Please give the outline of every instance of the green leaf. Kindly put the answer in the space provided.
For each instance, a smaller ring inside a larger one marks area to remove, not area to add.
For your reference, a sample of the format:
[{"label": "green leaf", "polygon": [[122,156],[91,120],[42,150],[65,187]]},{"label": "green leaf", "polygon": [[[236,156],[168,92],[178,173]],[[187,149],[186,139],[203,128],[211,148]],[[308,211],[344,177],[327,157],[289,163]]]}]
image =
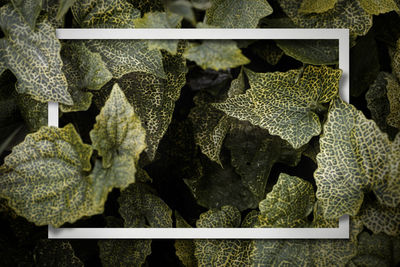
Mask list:
[{"label": "green leaf", "polygon": [[165,78],[166,76],[163,68],[162,59],[162,53],[158,50],[149,50],[148,47],[147,42],[139,40],[89,40],[85,42],[88,49],[93,52],[100,54],[108,69],[112,74],[114,78],[119,79],[124,75],[133,72],[142,72],[154,75],[161,78]]},{"label": "green leaf", "polygon": [[241,51],[237,46],[235,42],[230,40],[205,40],[201,44],[197,44],[191,43],[187,48],[183,56],[191,61],[195,61],[198,65],[204,69],[210,68],[216,70],[224,70],[229,68],[233,68],[250,63],[250,60],[243,55]]},{"label": "green leaf", "polygon": [[43,103],[35,100],[29,95],[23,94],[18,94],[16,97],[16,102],[22,116],[30,131],[37,131],[40,127],[48,125],[48,107],[47,103]]},{"label": "green leaf", "polygon": [[[152,74],[140,72],[133,72],[128,74],[123,77],[118,82],[125,94],[128,100],[134,108],[140,119],[143,127],[146,131],[146,140],[147,146],[146,153],[150,161],[153,160],[159,143],[161,139],[166,131],[171,120],[176,101],[179,97],[181,88],[186,84],[186,60],[181,56],[185,45],[181,42],[178,48],[178,52],[175,56],[167,53],[163,53],[163,64],[166,75],[166,79],[162,79]],[[111,88],[104,88],[97,93],[95,101],[97,105],[101,107],[105,97]]]},{"label": "green leaf", "polygon": [[269,15],[272,14],[273,10],[266,0],[252,0],[248,1],[244,0],[212,0],[212,5],[206,12],[205,22],[210,25],[216,26],[222,28],[256,28],[260,19]]},{"label": "green leaf", "polygon": [[[122,161],[128,161],[128,165],[131,172],[133,178],[136,171],[135,166],[139,158],[140,153],[146,148],[145,139],[145,130],[142,128],[140,120],[135,113],[133,108],[129,103],[119,86],[115,84],[108,99],[96,119],[96,123],[90,133],[90,136],[93,143],[93,148],[97,149],[100,156],[102,156],[103,168],[107,168],[114,167],[115,161],[120,161],[124,165]],[[129,182],[124,187],[135,181],[128,178]],[[120,166],[118,171],[122,171]]]},{"label": "green leaf", "polygon": [[[198,266],[197,260],[194,254],[195,252],[195,247],[194,240],[180,239],[176,239],[174,245],[176,252],[176,254],[185,267],[194,267]],[[176,228],[192,228],[177,211],[175,211],[176,224]]]},{"label": "green leaf", "polygon": [[305,14],[300,12],[302,3],[302,1],[284,0],[277,0],[283,10],[292,21],[298,26],[302,28],[349,28],[352,36],[365,35],[372,26],[372,15],[368,14],[360,5],[358,1],[348,0],[341,0],[331,9],[322,13],[317,13]]},{"label": "green leaf", "polygon": [[[147,13],[141,18],[136,19],[134,23],[136,28],[156,28],[160,29],[165,28],[179,28],[182,18],[181,16],[174,14],[170,14],[163,12],[154,12],[152,13]],[[150,49],[163,49],[167,51],[172,54],[176,54],[179,40],[147,40],[148,45]]]},{"label": "green leaf", "polygon": [[330,109],[327,121],[324,126],[324,132],[320,140],[321,151],[317,156],[318,168],[314,174],[317,187],[317,197],[321,204],[326,218],[338,218],[345,214],[356,216],[363,201],[364,192],[373,191],[377,197],[380,203],[393,207],[397,206],[400,201],[399,165],[400,135],[397,135],[395,142],[390,142],[387,135],[381,132],[374,122],[365,118],[361,111],[337,98],[333,103]]},{"label": "green leaf", "polygon": [[391,65],[393,73],[397,78],[399,81],[400,79],[400,39],[398,40],[397,41],[396,48],[391,55]]},{"label": "green leaf", "polygon": [[228,98],[225,102],[213,104],[213,106],[223,111],[228,115],[239,119],[249,121],[253,124],[266,129],[273,135],[278,135],[283,139],[288,141],[294,148],[298,148],[307,143],[314,136],[319,135],[321,128],[320,122],[316,112],[323,108],[322,104],[330,102],[338,93],[338,85],[341,74],[341,70],[336,70],[323,66],[319,67],[311,66],[307,66],[304,71],[302,77],[298,80],[301,70],[291,70],[287,72],[261,73],[255,73],[249,70],[246,71],[251,88],[243,94]]},{"label": "green leaf", "polygon": [[15,9],[24,19],[29,26],[30,26],[31,30],[35,30],[36,21],[42,8],[42,0],[11,0],[12,3]]},{"label": "green leaf", "polygon": [[339,54],[339,49],[338,40],[276,40],[278,47],[282,49],[287,55],[292,57],[302,62],[307,64],[320,65],[329,65],[338,64]]},{"label": "green leaf", "polygon": [[315,198],[313,189],[310,183],[295,176],[290,176],[281,172],[277,182],[270,193],[268,193],[265,199],[259,203],[260,214],[259,219],[259,227],[299,227],[305,224],[307,216],[312,212],[314,206]]},{"label": "green leaf", "polygon": [[388,207],[379,204],[375,202],[373,203],[367,202],[366,206],[361,210],[360,217],[366,227],[371,230],[375,234],[383,232],[389,235],[396,236],[400,235],[400,227],[399,229],[400,221],[400,206],[396,207]]},{"label": "green leaf", "polygon": [[134,183],[125,190],[121,192],[121,195],[118,200],[120,206],[119,211],[124,220],[124,227],[141,227],[168,228],[172,228],[172,211],[164,201],[154,194],[147,185],[140,183]]},{"label": "green leaf", "polygon": [[83,144],[73,126],[69,124],[63,128],[43,127],[37,132],[28,135],[23,142],[13,148],[12,153],[4,159],[4,164],[1,168],[0,183],[0,196],[6,198],[9,204],[18,214],[39,225],[45,225],[50,224],[57,227],[66,222],[73,222],[84,216],[89,216],[101,212],[105,200],[101,203],[92,203],[92,197],[95,189],[91,181],[85,177],[85,172],[91,170],[90,161],[92,150],[90,146]]},{"label": "green leaf", "polygon": [[129,0],[129,1],[134,7],[138,9],[144,14],[149,12],[164,11],[164,2],[161,0]]},{"label": "green leaf", "polygon": [[257,42],[253,45],[250,47],[253,49],[254,53],[267,62],[268,64],[275,65],[277,64],[284,54],[282,50],[276,45],[274,41],[270,40],[262,40],[264,41],[259,41]]},{"label": "green leaf", "polygon": [[387,84],[386,88],[387,90],[387,98],[389,101],[390,112],[386,118],[387,124],[398,129],[400,129],[400,85],[398,80],[392,75],[388,75],[390,76],[385,77]]},{"label": "green leaf", "polygon": [[[248,257],[251,241],[238,239],[228,240],[197,239],[194,240],[195,248],[195,256],[198,262],[198,266],[250,266],[251,264]],[[201,214],[195,225],[200,228],[224,228],[239,227],[241,219],[240,213],[237,209],[230,206],[224,206],[219,210],[213,209]]]},{"label": "green leaf", "polygon": [[135,19],[140,17],[140,11],[134,8],[133,5],[126,0],[83,0],[81,1],[75,1],[71,8],[73,16],[77,23],[83,28],[90,28],[94,27],[99,28],[129,28],[133,27]]},{"label": "green leaf", "polygon": [[0,59],[4,62],[6,67],[11,70],[18,80],[17,91],[20,93],[24,93],[32,95],[34,99],[42,102],[53,101],[69,105],[74,104],[67,90],[67,82],[62,70],[62,63],[60,55],[61,44],[56,37],[55,31],[46,20],[39,22],[34,32],[20,15],[8,4],[0,8],[0,27],[5,34],[4,38],[0,40]]},{"label": "green leaf", "polygon": [[57,10],[56,20],[61,20],[63,17],[68,11],[72,6],[74,4],[75,0],[60,0],[59,3],[58,12]]},{"label": "green leaf", "polygon": [[110,239],[108,240],[100,240],[98,244],[100,251],[99,251],[101,262],[103,267],[124,266],[141,267],[145,263],[146,259],[151,253],[151,244],[152,240],[146,240],[114,239],[115,240]]},{"label": "green leaf", "polygon": [[338,0],[303,0],[299,9],[299,12],[307,14],[312,13],[322,13],[334,8],[334,7]]},{"label": "green leaf", "polygon": [[378,15],[380,14],[389,12],[394,11],[400,12],[399,6],[398,6],[394,0],[359,0],[359,2],[362,8],[367,12],[372,15]]},{"label": "green leaf", "polygon": [[60,262],[65,266],[70,266],[83,267],[84,265],[82,261],[76,256],[73,249],[71,245],[68,241],[60,240],[55,240],[43,239],[38,241],[34,250],[34,256],[33,256],[36,266],[59,266]]},{"label": "green leaf", "polygon": [[187,0],[168,0],[164,2],[165,4],[165,9],[170,13],[181,16],[187,20],[193,25],[197,24],[196,23],[196,19],[195,14],[192,7],[192,3]]}]

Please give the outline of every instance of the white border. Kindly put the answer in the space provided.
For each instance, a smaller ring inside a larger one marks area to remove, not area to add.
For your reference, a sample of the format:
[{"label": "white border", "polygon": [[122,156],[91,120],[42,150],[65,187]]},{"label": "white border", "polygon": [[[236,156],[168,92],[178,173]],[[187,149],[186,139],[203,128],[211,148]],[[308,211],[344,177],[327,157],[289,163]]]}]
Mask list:
[{"label": "white border", "polygon": [[[339,87],[340,96],[344,101],[349,102],[350,95],[349,80],[350,71],[349,52],[349,29],[343,29],[56,29],[56,35],[58,39],[78,39],[82,40],[89,39],[181,39],[186,40],[201,39],[257,39],[339,39],[339,67],[343,72]],[[349,239],[350,223],[349,216],[345,215],[340,218],[338,228],[58,228],[48,227],[48,239],[54,239],[234,239],[345,239]],[[48,125],[58,127],[58,103],[50,102],[48,106]]]}]

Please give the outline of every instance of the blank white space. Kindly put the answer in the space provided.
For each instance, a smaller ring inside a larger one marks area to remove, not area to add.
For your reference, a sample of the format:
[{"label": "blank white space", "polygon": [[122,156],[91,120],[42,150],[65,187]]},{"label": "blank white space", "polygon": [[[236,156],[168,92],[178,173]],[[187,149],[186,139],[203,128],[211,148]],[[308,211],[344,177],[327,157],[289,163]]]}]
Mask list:
[{"label": "blank white space", "polygon": [[[342,99],[349,103],[350,97],[349,82],[350,78],[349,41],[349,29],[343,29],[57,29],[56,34],[58,39],[73,39],[77,40],[94,39],[181,39],[185,40],[202,39],[252,39],[256,40],[269,39],[339,39],[339,67],[343,72],[339,87],[339,92]],[[48,238],[53,239],[349,239],[350,221],[348,214],[340,218],[338,228],[58,228],[48,227]],[[58,127],[58,103],[50,102],[48,106],[48,125]]]}]

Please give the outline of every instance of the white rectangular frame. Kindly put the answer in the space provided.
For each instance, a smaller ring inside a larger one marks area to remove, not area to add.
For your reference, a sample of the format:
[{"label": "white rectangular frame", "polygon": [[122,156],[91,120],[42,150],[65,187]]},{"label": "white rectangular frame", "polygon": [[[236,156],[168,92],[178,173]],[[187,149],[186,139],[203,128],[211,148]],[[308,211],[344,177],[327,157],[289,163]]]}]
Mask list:
[{"label": "white rectangular frame", "polygon": [[[349,78],[350,74],[349,43],[349,29],[343,29],[56,29],[56,35],[58,39],[84,40],[89,39],[166,39],[199,40],[212,39],[247,40],[254,39],[258,40],[267,39],[277,40],[282,39],[339,39],[339,67],[343,72],[339,85],[339,93],[342,99],[349,103],[350,97]],[[349,239],[350,221],[348,214],[339,219],[339,228],[58,228],[48,227],[48,239],[54,239]],[[58,127],[58,103],[48,102],[48,125]]]}]

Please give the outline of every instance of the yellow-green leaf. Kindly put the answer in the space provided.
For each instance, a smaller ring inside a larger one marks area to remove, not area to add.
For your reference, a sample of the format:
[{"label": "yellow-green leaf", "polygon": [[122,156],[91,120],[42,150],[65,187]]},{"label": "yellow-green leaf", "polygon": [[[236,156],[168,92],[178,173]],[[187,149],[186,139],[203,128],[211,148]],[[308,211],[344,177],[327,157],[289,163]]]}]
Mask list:
[{"label": "yellow-green leaf", "polygon": [[283,173],[281,173],[277,182],[270,193],[268,193],[265,199],[259,203],[260,214],[259,219],[259,227],[302,227],[306,222],[306,218],[312,211],[314,206],[315,198],[313,189],[310,183],[295,176],[291,176]]},{"label": "yellow-green leaf", "polygon": [[389,101],[389,106],[390,112],[386,118],[387,124],[398,129],[400,129],[400,86],[399,82],[394,75],[389,75],[385,77],[385,78],[387,82],[386,88],[387,92],[387,98]]},{"label": "yellow-green leaf", "polygon": [[38,22],[34,31],[30,27],[25,21],[23,17],[8,4],[0,8],[0,27],[5,34],[4,38],[0,39],[0,58],[6,68],[10,69],[18,79],[17,90],[20,93],[30,94],[34,99],[42,102],[53,101],[69,105],[73,104],[72,98],[68,92],[67,82],[62,70],[62,63],[60,55],[61,45],[55,34],[55,31],[49,23],[45,20]]},{"label": "yellow-green leaf", "polygon": [[389,12],[394,11],[400,12],[400,8],[399,7],[394,0],[358,0],[362,8],[367,12],[372,15],[378,15],[380,14]]},{"label": "yellow-green leaf", "polygon": [[223,111],[228,115],[239,119],[249,121],[253,124],[266,129],[273,135],[278,135],[283,139],[288,141],[294,148],[298,148],[307,143],[312,137],[320,134],[321,128],[320,122],[317,113],[324,108],[322,104],[330,102],[338,93],[338,85],[341,74],[341,70],[337,70],[324,66],[319,67],[313,66],[307,66],[304,71],[300,79],[301,70],[291,70],[287,72],[261,73],[255,73],[249,70],[245,70],[251,87],[243,94],[228,98],[225,102],[213,104],[215,107]]},{"label": "yellow-green leaf", "polygon": [[333,8],[337,2],[339,0],[303,0],[299,9],[299,12],[304,13],[322,13],[327,11]]},{"label": "yellow-green leaf", "polygon": [[35,29],[36,21],[39,15],[42,8],[42,4],[43,0],[11,0],[12,3],[16,11],[19,12],[32,29],[33,30]]},{"label": "yellow-green leaf", "polygon": [[12,153],[5,159],[4,164],[1,168],[0,183],[0,196],[7,199],[9,204],[18,214],[39,225],[45,225],[50,224],[57,227],[67,222],[74,222],[83,216],[89,216],[101,212],[105,203],[94,203],[91,198],[94,193],[93,182],[88,179],[84,173],[91,170],[90,159],[93,149],[88,145],[83,144],[73,126],[69,124],[63,128],[43,127],[37,132],[28,135],[23,142],[13,148]]},{"label": "yellow-green leaf", "polygon": [[375,234],[383,232],[389,235],[395,236],[400,234],[400,227],[399,229],[400,222],[400,206],[396,207],[388,207],[375,202],[372,203],[368,202],[365,206],[361,211],[360,217],[366,227],[371,230]]},{"label": "yellow-green leaf", "polygon": [[324,126],[324,132],[320,140],[321,151],[317,156],[318,168],[314,174],[317,187],[317,197],[321,204],[326,218],[338,218],[345,214],[356,216],[364,199],[364,192],[373,191],[381,204],[395,208],[400,202],[400,151],[400,134],[392,143],[386,134],[380,131],[376,124],[371,120],[366,119],[364,115],[354,107],[337,98],[333,103],[330,109],[327,121]]},{"label": "yellow-green leaf", "polygon": [[256,28],[260,19],[269,15],[273,12],[271,7],[266,0],[212,0],[212,5],[206,12],[205,22],[210,25],[216,26],[222,28]]},{"label": "yellow-green leaf", "polygon": [[229,68],[233,68],[250,63],[250,60],[243,55],[241,51],[237,46],[235,42],[230,40],[205,40],[201,44],[197,44],[191,43],[186,49],[183,56],[190,60],[195,62],[204,69],[210,68],[216,70],[224,70]]}]

